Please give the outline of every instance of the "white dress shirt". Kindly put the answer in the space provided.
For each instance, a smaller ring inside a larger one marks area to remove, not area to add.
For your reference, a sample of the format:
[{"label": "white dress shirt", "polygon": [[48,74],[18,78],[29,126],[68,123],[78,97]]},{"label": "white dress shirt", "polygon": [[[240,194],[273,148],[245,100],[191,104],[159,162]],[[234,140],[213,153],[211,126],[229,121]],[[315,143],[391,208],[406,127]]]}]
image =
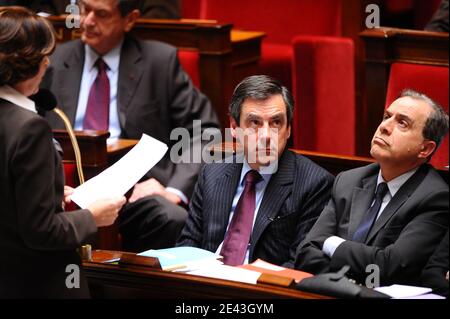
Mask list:
[{"label": "white dress shirt", "polygon": [[37,113],[34,101],[33,101],[24,95],[13,88],[7,85],[3,86],[0,86],[0,98],[10,102],[32,112]]}]

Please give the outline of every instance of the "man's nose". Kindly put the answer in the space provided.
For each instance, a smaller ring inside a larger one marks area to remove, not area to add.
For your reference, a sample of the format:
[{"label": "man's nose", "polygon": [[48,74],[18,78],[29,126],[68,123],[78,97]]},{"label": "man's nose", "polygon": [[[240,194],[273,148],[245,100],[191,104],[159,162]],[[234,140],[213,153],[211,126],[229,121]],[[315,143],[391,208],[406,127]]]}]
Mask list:
[{"label": "man's nose", "polygon": [[95,24],[95,15],[94,11],[91,11],[88,13],[83,14],[81,20],[82,24],[88,25],[91,26]]},{"label": "man's nose", "polygon": [[389,135],[392,131],[393,124],[394,122],[392,118],[390,118],[381,122],[380,126],[380,130],[383,134],[387,134]]},{"label": "man's nose", "polygon": [[271,131],[270,125],[268,123],[264,123],[258,130],[258,136],[260,140],[265,140],[270,139]]}]

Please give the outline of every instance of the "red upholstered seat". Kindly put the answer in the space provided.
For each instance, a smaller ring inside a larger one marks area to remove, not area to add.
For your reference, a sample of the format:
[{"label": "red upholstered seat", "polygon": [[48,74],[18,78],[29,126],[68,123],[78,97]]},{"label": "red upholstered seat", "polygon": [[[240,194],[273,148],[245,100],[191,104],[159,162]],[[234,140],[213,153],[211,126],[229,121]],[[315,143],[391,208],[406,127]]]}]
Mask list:
[{"label": "red upholstered seat", "polygon": [[[402,90],[406,88],[410,88],[425,94],[440,104],[448,114],[449,106],[449,67],[434,66],[404,63],[393,63],[391,68],[386,99],[386,106],[389,106],[399,95]],[[449,143],[448,134],[431,160],[431,164],[438,168],[441,168],[449,164]]]},{"label": "red upholstered seat", "polygon": [[259,73],[277,77],[286,87],[291,88],[291,74],[290,70],[292,56],[291,41],[295,35],[314,35],[339,36],[341,32],[341,24],[340,15],[341,1],[337,0],[235,0],[201,0],[200,13],[200,18],[217,20],[222,23],[233,23],[235,28],[256,31],[264,31],[267,35],[262,46],[262,54]]},{"label": "red upholstered seat", "polygon": [[300,36],[293,39],[293,91],[296,104],[292,128],[294,148],[330,153],[349,155],[355,155],[355,84],[354,45],[351,39],[332,37]]},{"label": "red upholstered seat", "polygon": [[181,65],[186,72],[190,77],[194,85],[195,86],[200,89],[200,85],[199,62],[199,56],[198,52],[195,51],[179,50],[178,55]]},{"label": "red upholstered seat", "polygon": [[[75,188],[79,185],[78,175],[77,171],[76,164],[64,163],[63,166],[64,169],[65,185]],[[65,209],[67,211],[75,210],[78,209],[76,205],[72,202],[66,206]]]},{"label": "red upholstered seat", "polygon": [[65,185],[76,188],[79,184],[76,166],[75,164],[70,164],[66,163],[62,166],[64,167]]},{"label": "red upholstered seat", "polygon": [[199,19],[200,15],[200,6],[201,0],[181,0],[181,17],[184,19]]}]

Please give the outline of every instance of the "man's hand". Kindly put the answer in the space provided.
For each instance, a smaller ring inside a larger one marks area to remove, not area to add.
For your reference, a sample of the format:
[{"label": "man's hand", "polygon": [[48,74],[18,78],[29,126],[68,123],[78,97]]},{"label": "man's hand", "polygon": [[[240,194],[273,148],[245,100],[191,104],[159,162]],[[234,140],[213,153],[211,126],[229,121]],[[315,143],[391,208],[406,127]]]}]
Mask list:
[{"label": "man's hand", "polygon": [[152,178],[148,180],[135,185],[131,196],[129,199],[130,203],[134,202],[146,196],[154,195],[158,195],[163,197],[173,203],[177,205],[181,203],[181,198],[175,194],[166,190],[166,188],[162,185],[161,185],[156,179]]}]

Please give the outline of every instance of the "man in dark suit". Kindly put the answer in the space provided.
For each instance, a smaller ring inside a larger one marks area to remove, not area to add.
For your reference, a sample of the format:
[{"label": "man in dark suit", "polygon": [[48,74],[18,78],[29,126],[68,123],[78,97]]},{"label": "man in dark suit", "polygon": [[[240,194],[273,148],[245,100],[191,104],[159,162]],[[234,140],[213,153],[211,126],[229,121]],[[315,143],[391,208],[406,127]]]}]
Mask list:
[{"label": "man in dark suit", "polygon": [[[133,26],[140,13],[135,9],[139,0],[80,0],[82,36],[81,40],[72,41],[58,46],[51,58],[51,65],[44,80],[44,85],[55,93],[60,107],[69,117],[76,129],[100,129],[95,122],[87,124],[91,111],[100,110],[103,101],[107,100],[105,113],[110,116],[104,116],[109,123],[104,123],[104,128],[110,131],[112,137],[139,139],[143,133],[147,134],[167,144],[169,148],[177,142],[170,139],[172,128],[183,127],[189,131],[192,142],[201,138],[201,131],[194,126],[194,120],[201,120],[201,129],[219,127],[217,118],[208,99],[194,87],[187,74],[182,70],[174,47],[155,41],[141,41],[126,34]],[[184,224],[187,214],[183,206],[188,204],[201,164],[183,163],[176,163],[169,158],[169,153],[148,173],[144,180],[136,184],[129,200],[118,220],[119,229],[122,235],[124,249],[134,251],[173,246]],[[64,128],[57,117],[50,114],[48,118],[53,128]],[[99,86],[101,91],[95,91],[97,98],[91,99],[93,92]],[[105,87],[109,89],[109,94],[101,92]],[[99,120],[100,116],[94,113],[93,119]],[[99,62],[104,66],[100,69]],[[106,73],[107,77],[100,75]]]},{"label": "man in dark suit", "polygon": [[311,227],[329,198],[333,176],[309,160],[286,149],[286,144],[290,134],[294,102],[290,92],[277,81],[267,76],[252,76],[245,79],[236,87],[231,102],[231,133],[243,147],[243,152],[235,157],[232,163],[228,161],[206,165],[200,173],[190,205],[188,220],[177,243],[178,246],[194,246],[220,253],[224,258],[224,264],[235,265],[254,261],[259,258],[278,265],[293,267],[296,248]]},{"label": "man in dark suit", "polygon": [[[140,5],[141,17],[155,19],[180,19],[180,4],[179,0],[141,0]],[[0,6],[24,6],[29,8],[36,12],[44,12],[53,15],[59,15],[68,14],[67,7],[69,4],[74,3],[74,1],[68,0],[35,0],[31,1],[27,0],[0,0]]]},{"label": "man in dark suit", "polygon": [[374,276],[379,275],[379,283],[386,286],[394,283],[407,284],[419,284],[420,273],[448,227],[449,209],[449,186],[427,162],[430,158],[448,131],[448,117],[442,109],[428,97],[412,90],[404,90],[400,97],[387,108],[383,119],[372,139],[371,154],[378,163],[340,173],[336,178],[330,201],[304,241],[298,248],[296,263],[296,268],[316,274],[338,270],[345,265],[351,266],[349,276],[361,283],[377,284]]},{"label": "man in dark suit", "polygon": [[448,298],[449,294],[449,230],[446,234],[430,258],[423,271],[421,277],[423,286],[428,287],[433,289],[433,292],[444,296]]}]

